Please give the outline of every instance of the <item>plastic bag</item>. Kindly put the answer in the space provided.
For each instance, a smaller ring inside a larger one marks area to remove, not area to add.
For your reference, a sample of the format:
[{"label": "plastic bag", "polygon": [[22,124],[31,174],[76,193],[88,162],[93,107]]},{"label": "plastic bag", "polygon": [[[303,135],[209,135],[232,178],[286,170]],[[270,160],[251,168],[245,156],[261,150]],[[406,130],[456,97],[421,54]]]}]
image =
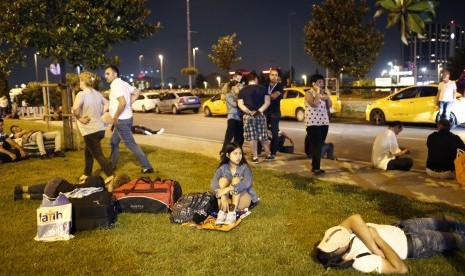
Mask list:
[{"label": "plastic bag", "polygon": [[37,224],[38,230],[35,239],[37,241],[53,241],[68,240],[74,237],[71,234],[72,210],[72,206],[68,199],[62,193],[55,199],[49,198],[44,193],[42,204],[37,210]]}]

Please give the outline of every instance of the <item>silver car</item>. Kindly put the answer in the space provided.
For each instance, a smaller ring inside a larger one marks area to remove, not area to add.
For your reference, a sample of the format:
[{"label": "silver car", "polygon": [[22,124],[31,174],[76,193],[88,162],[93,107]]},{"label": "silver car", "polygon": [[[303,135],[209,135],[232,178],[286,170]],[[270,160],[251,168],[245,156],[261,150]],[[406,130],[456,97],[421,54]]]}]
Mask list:
[{"label": "silver car", "polygon": [[200,108],[201,104],[200,98],[196,96],[190,92],[170,92],[165,94],[161,97],[159,102],[156,103],[155,110],[156,113],[168,112],[172,112],[174,114],[178,114],[180,111],[191,110],[195,113],[198,113]]}]

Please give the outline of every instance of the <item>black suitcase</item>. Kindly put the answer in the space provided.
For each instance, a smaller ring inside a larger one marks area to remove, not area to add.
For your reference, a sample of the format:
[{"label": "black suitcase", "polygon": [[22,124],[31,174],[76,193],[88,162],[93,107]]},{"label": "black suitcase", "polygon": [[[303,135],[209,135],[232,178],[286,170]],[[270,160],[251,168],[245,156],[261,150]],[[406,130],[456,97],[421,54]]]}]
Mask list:
[{"label": "black suitcase", "polygon": [[117,217],[117,213],[115,208],[113,195],[106,190],[99,192],[80,198],[69,198],[69,200],[72,204],[72,232],[96,229],[97,228],[109,229],[114,227]]}]

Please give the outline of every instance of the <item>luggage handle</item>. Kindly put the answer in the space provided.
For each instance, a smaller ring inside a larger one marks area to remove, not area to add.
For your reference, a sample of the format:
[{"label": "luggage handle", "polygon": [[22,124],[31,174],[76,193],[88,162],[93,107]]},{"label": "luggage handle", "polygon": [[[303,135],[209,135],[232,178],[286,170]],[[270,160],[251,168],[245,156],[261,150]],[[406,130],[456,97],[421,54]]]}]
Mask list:
[{"label": "luggage handle", "polygon": [[[125,189],[121,191],[113,191],[119,193],[121,192],[125,194],[126,195],[132,192],[134,192],[136,185],[142,182],[143,183],[150,183],[150,188],[147,190],[138,190],[136,191],[141,193],[160,192],[166,192],[167,190],[168,189],[160,188],[155,188],[154,186],[154,182],[158,181],[162,181],[161,180],[158,176],[153,182],[150,177],[142,177],[138,178],[132,187],[128,189]],[[165,179],[161,182],[163,182],[167,179]]]}]

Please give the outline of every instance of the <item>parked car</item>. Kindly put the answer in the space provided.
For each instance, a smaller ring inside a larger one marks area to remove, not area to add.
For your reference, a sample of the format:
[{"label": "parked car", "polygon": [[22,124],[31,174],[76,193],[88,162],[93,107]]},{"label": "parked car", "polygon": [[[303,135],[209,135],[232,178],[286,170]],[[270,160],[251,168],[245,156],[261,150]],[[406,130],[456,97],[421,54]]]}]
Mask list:
[{"label": "parked car", "polygon": [[[384,124],[388,121],[396,121],[422,123],[436,123],[438,119],[438,107],[436,103],[436,98],[438,91],[438,85],[427,85],[423,86],[412,86],[402,89],[397,92],[386,97],[375,101],[367,105],[366,114],[366,120],[376,125],[380,125]],[[450,122],[454,126],[465,122],[465,102],[461,94],[457,93],[457,98],[452,105]]]},{"label": "parked car", "polygon": [[218,93],[208,100],[204,102],[202,109],[204,113],[205,117],[209,117],[213,115],[213,114],[218,115],[226,115],[227,113],[227,108],[225,100],[221,98],[222,93]]},{"label": "parked car", "polygon": [[133,102],[131,106],[134,112],[135,111],[140,111],[145,112],[150,111],[155,109],[156,104],[159,100],[160,96],[159,93],[153,92],[148,92],[146,93],[142,93],[140,94],[138,99]]},{"label": "parked car", "polygon": [[198,113],[201,106],[201,102],[199,97],[194,95],[190,92],[168,92],[161,97],[159,102],[156,103],[155,110],[156,113],[168,112],[172,112],[174,114],[178,114],[180,111],[191,110],[195,113]]}]

